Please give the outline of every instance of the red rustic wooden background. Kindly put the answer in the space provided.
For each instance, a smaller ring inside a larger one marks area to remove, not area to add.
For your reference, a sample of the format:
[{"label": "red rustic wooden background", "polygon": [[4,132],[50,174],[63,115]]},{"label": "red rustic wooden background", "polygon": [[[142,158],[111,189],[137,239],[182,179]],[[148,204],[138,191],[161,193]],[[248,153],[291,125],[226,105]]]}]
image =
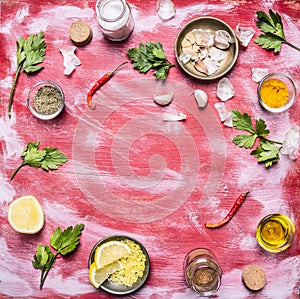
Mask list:
[{"label": "red rustic wooden background", "polygon": [[[256,29],[255,38],[261,33],[255,24],[256,11],[271,9],[280,13],[288,40],[300,46],[300,1],[229,1],[213,0],[193,1],[175,0],[176,16],[168,21],[161,20],[156,11],[156,1],[129,1],[135,21],[135,30],[127,41],[116,43],[104,39],[96,19],[95,0],[30,1],[2,0],[1,5],[0,51],[1,65],[1,89],[0,154],[2,165],[0,172],[1,199],[0,222],[0,298],[115,298],[103,291],[94,289],[89,282],[87,262],[90,250],[99,239],[114,234],[125,234],[141,241],[148,251],[151,259],[151,273],[144,287],[128,297],[133,298],[198,298],[185,284],[182,266],[186,252],[197,247],[206,247],[215,252],[223,271],[222,284],[215,298],[232,299],[258,298],[263,299],[298,299],[300,279],[299,241],[300,207],[299,202],[300,182],[299,178],[300,160],[292,161],[284,155],[276,166],[268,169],[257,163],[247,150],[236,147],[231,141],[238,132],[221,124],[214,104],[220,101],[216,96],[217,82],[201,82],[186,75],[176,62],[174,51],[176,35],[184,24],[197,17],[212,16],[224,21],[234,29],[238,24]],[[226,75],[235,87],[236,95],[225,104],[227,108],[249,113],[253,118],[263,118],[271,132],[272,139],[282,140],[289,127],[300,124],[299,95],[294,106],[286,112],[274,115],[264,111],[258,103],[256,92],[257,84],[250,78],[253,67],[267,67],[272,72],[283,72],[291,76],[300,91],[299,52],[284,44],[278,56],[261,48],[252,41],[247,48],[240,48],[238,59],[233,69]],[[151,72],[143,76],[127,64],[95,95],[96,111],[90,111],[86,104],[86,93],[97,79],[123,61],[128,61],[126,50],[148,41],[161,41],[169,60],[177,65],[170,72],[166,82],[157,82]],[[42,292],[38,287],[40,272],[32,268],[31,261],[38,243],[49,244],[50,233],[58,226],[64,228],[78,223],[85,224],[79,248],[69,257],[59,259],[49,274]],[[16,68],[16,39],[44,31],[47,45],[47,52],[43,71],[31,76],[21,73],[14,98],[12,119],[7,118],[7,109],[9,94]],[[292,219],[297,229],[294,243],[287,251],[277,254],[266,253],[258,245],[255,238],[256,226],[261,218],[270,213],[284,213]],[[66,107],[59,117],[50,121],[37,120],[27,109],[26,100],[30,88],[34,83],[46,79],[53,80],[63,88],[66,98]],[[45,214],[45,226],[38,235],[22,235],[12,230],[7,221],[7,206],[14,198],[32,193],[39,199]],[[27,143],[37,140],[44,146],[57,147],[69,157],[69,162],[56,171],[47,173],[39,169],[24,167],[11,183],[9,177],[20,162],[20,154]],[[93,39],[89,45],[77,49],[76,53],[81,62],[71,76],[65,76],[62,56],[59,49],[72,44],[68,36],[68,27],[76,20],[86,21],[93,29]],[[242,285],[241,276],[243,268],[252,262],[264,267],[268,284],[259,293],[251,293]],[[217,221],[225,215],[239,194],[251,189],[252,192],[229,224],[217,230],[207,230],[204,226],[205,221]],[[199,110],[191,93],[194,89],[204,89],[210,97],[205,110]],[[153,94],[162,94],[169,91],[174,92],[174,101],[167,107],[159,107],[153,101]],[[180,112],[188,114],[186,122],[163,122],[163,112]]]}]

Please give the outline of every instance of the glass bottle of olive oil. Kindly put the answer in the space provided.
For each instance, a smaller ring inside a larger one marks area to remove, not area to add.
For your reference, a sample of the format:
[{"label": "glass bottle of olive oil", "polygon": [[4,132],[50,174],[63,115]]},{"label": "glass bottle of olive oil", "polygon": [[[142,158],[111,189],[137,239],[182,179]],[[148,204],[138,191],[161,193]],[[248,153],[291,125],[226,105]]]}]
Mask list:
[{"label": "glass bottle of olive oil", "polygon": [[261,247],[268,251],[273,252],[280,252],[286,250],[292,243],[294,238],[295,232],[295,228],[293,223],[287,216],[280,214],[272,214],[263,218],[258,225],[256,233],[256,237],[258,242]]}]

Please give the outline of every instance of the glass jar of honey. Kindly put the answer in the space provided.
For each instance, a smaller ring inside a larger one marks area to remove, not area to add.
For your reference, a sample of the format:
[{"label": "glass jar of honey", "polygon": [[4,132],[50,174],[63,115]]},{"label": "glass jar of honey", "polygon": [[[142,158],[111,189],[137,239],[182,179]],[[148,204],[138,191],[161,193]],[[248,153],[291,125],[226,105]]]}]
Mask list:
[{"label": "glass jar of honey", "polygon": [[219,289],[221,282],[222,272],[216,257],[213,252],[207,249],[203,248],[196,248],[188,253],[185,258],[184,263],[184,271],[186,283],[190,287],[196,292],[202,296],[208,296],[214,293]]},{"label": "glass jar of honey", "polygon": [[290,247],[293,241],[295,233],[295,228],[293,222],[287,216],[280,214],[270,214],[262,219],[259,223],[257,228],[256,235],[257,240],[259,245],[264,249],[270,252],[280,252],[285,250]]}]

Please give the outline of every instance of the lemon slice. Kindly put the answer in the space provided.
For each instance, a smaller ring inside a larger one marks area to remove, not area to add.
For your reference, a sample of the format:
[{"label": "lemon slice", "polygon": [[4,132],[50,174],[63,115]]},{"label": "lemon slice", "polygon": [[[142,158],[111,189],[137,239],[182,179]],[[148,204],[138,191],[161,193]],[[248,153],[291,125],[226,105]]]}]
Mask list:
[{"label": "lemon slice", "polygon": [[37,199],[32,195],[28,195],[17,198],[10,203],[8,207],[8,220],[13,229],[18,232],[28,234],[33,234],[39,232],[42,228],[44,224],[44,214],[41,206]]},{"label": "lemon slice", "polygon": [[107,265],[100,269],[97,269],[96,264],[95,262],[92,263],[89,270],[89,279],[91,283],[95,288],[99,288],[99,287],[105,280],[109,278],[110,275],[123,268],[122,264],[120,261],[116,261],[112,263]]},{"label": "lemon slice", "polygon": [[101,245],[96,249],[94,259],[97,269],[103,268],[105,266],[112,263],[129,254],[131,251],[128,245],[122,242],[118,241],[108,241],[110,242],[106,242]]}]

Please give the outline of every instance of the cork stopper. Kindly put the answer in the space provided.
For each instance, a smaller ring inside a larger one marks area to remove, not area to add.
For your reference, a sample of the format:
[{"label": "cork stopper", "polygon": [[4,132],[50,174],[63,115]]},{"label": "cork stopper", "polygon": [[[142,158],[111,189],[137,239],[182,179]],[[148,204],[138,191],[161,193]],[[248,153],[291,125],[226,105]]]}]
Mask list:
[{"label": "cork stopper", "polygon": [[88,26],[85,22],[79,21],[75,21],[77,22],[72,23],[69,29],[69,36],[72,41],[76,46],[81,47],[87,45],[92,40],[93,34],[91,29],[89,25]]},{"label": "cork stopper", "polygon": [[258,291],[264,287],[266,283],[266,276],[264,271],[260,266],[256,265],[248,265],[243,271],[242,276],[242,280],[245,286],[249,289],[253,291]]}]

